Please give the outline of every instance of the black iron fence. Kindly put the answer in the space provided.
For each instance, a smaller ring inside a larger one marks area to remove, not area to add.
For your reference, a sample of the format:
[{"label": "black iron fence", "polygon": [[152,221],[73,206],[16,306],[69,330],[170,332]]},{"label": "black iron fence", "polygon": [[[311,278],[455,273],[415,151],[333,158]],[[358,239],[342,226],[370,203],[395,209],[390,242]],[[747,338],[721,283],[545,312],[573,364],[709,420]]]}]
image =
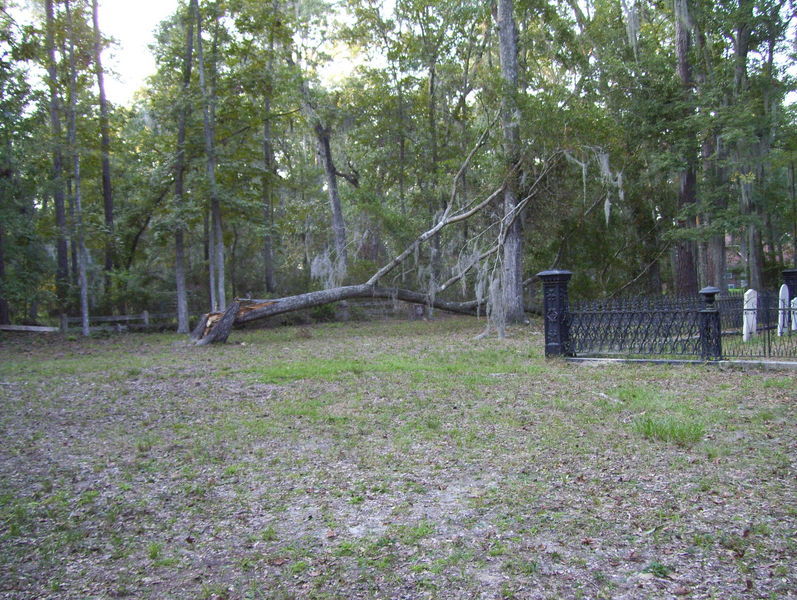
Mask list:
[{"label": "black iron fence", "polygon": [[[720,314],[723,356],[731,358],[778,358],[797,359],[797,331],[793,326],[797,318],[797,309],[780,306],[779,295],[770,291],[764,291],[758,295],[756,309],[745,309],[743,297],[739,295],[734,297],[721,299]],[[744,314],[755,312],[755,326],[748,336],[748,340],[744,340]],[[790,300],[796,296],[789,293]]]},{"label": "black iron fence", "polygon": [[[698,297],[641,297],[569,303],[567,288],[571,273],[566,271],[548,271],[539,274],[543,284],[546,343],[546,356],[559,355],[583,357],[654,357],[712,360],[731,358],[769,358],[797,360],[797,330],[792,326],[797,320],[797,312],[788,304],[781,306],[778,293],[764,292],[758,294],[757,308],[745,310],[742,293],[721,294],[718,288],[704,288]],[[797,269],[783,272],[790,299],[797,297]],[[744,318],[754,312],[755,319]],[[746,321],[748,333],[744,333]]]}]

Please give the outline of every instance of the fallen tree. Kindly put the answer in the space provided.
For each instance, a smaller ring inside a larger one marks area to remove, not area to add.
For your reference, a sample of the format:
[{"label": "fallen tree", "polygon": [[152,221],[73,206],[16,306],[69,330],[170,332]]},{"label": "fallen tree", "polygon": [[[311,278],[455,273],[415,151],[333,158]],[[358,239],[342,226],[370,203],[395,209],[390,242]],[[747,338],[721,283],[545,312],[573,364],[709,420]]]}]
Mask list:
[{"label": "fallen tree", "polygon": [[204,315],[192,333],[192,337],[201,345],[226,341],[233,326],[272,316],[355,298],[377,298],[401,300],[407,302],[427,305],[445,311],[469,315],[484,314],[486,301],[457,302],[431,298],[425,294],[405,289],[377,287],[366,283],[358,285],[345,286],[277,299],[264,300],[254,299],[236,299],[224,312],[210,313]]},{"label": "fallen tree", "polygon": [[471,151],[455,177],[450,200],[434,226],[421,234],[403,251],[374,273],[366,282],[355,285],[342,286],[276,299],[235,299],[224,312],[214,312],[203,315],[191,335],[198,345],[225,342],[234,326],[260,319],[355,298],[373,298],[396,299],[412,303],[422,304],[449,312],[471,315],[485,314],[490,316],[501,296],[494,288],[499,287],[491,283],[489,295],[478,294],[475,300],[460,302],[441,299],[437,296],[467,275],[470,270],[488,257],[499,255],[509,227],[534,195],[537,186],[553,165],[555,156],[547,161],[525,197],[514,207],[513,211],[489,227],[498,226],[497,241],[490,249],[482,252],[441,285],[435,285],[429,294],[401,288],[380,286],[379,281],[415,253],[419,246],[450,225],[467,220],[480,212],[500,197],[504,189],[504,184],[478,202],[474,201],[454,212],[456,193],[456,183],[474,155],[487,139],[487,128]]}]

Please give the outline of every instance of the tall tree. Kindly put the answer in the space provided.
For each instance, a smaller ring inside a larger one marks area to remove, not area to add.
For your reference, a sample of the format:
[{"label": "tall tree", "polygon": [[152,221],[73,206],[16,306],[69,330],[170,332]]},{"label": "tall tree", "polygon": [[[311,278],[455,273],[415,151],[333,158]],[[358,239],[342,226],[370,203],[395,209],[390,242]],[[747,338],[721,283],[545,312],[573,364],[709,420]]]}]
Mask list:
[{"label": "tall tree", "polygon": [[501,103],[501,119],[504,137],[504,148],[506,175],[504,191],[503,229],[503,297],[505,317],[508,322],[520,322],[526,319],[523,301],[523,243],[521,219],[518,213],[519,162],[520,156],[520,112],[517,101],[519,74],[517,42],[517,31],[512,0],[498,0],[496,20],[498,28],[502,80]]},{"label": "tall tree", "polygon": [[73,203],[76,221],[73,243],[77,250],[77,264],[82,333],[85,337],[90,334],[89,317],[87,262],[87,253],[84,234],[81,180],[81,154],[77,139],[78,83],[78,74],[75,44],[76,30],[73,11],[69,0],[65,0],[65,7],[67,22],[69,78],[68,140],[69,150],[72,158],[73,174]]},{"label": "tall tree", "polygon": [[51,182],[55,213],[56,231],[56,258],[57,262],[56,277],[56,292],[59,304],[59,309],[63,314],[66,310],[69,280],[67,241],[67,229],[63,172],[63,146],[59,89],[59,81],[57,69],[55,34],[56,25],[53,4],[53,0],[44,0],[46,21],[46,34],[45,41],[49,96],[49,113],[52,153],[52,175]]},{"label": "tall tree", "polygon": [[185,244],[184,236],[185,226],[183,215],[179,213],[184,207],[185,203],[184,192],[184,183],[186,167],[186,135],[187,121],[190,108],[189,93],[191,78],[193,51],[193,14],[188,14],[185,27],[186,31],[185,49],[183,58],[182,71],[181,91],[178,106],[178,121],[177,148],[175,166],[175,197],[178,213],[177,222],[175,228],[175,271],[178,325],[178,333],[189,333],[189,320],[186,285]]},{"label": "tall tree", "polygon": [[224,310],[226,305],[225,286],[225,269],[223,232],[219,193],[216,177],[217,162],[215,136],[215,88],[208,83],[206,64],[202,40],[202,18],[197,0],[191,0],[191,6],[196,25],[196,45],[200,85],[203,99],[203,116],[206,159],[206,167],[210,196],[210,248],[211,298],[215,298],[215,310]]},{"label": "tall tree", "polygon": [[106,295],[110,289],[110,279],[109,274],[115,266],[114,205],[110,161],[110,139],[109,110],[105,87],[104,72],[101,56],[102,50],[102,37],[99,24],[98,0],[92,0],[92,16],[94,36],[94,58],[99,96],[100,121],[102,184],[102,191],[106,236],[104,257],[105,287]]},{"label": "tall tree", "polygon": [[[694,215],[688,214],[693,208],[696,202],[696,142],[690,121],[693,114],[692,90],[693,82],[690,57],[691,39],[691,27],[688,0],[674,0],[675,28],[675,41],[677,61],[677,72],[682,87],[684,135],[682,141],[684,166],[679,175],[678,203],[680,224],[682,228],[692,229],[694,225]],[[692,239],[682,238],[677,241],[675,252],[675,288],[677,293],[685,295],[696,295],[698,288],[695,243]]]},{"label": "tall tree", "polygon": [[312,98],[310,89],[305,77],[300,75],[300,82],[303,112],[310,123],[315,139],[318,157],[324,171],[324,179],[332,216],[332,227],[335,256],[334,266],[336,283],[339,283],[346,275],[348,268],[348,261],[346,235],[346,228],[337,180],[339,176],[344,176],[337,168],[333,158],[331,141],[332,127],[320,114],[318,108]]},{"label": "tall tree", "polygon": [[262,139],[264,167],[262,181],[263,210],[266,229],[263,242],[263,268],[265,289],[269,294],[276,292],[276,283],[274,257],[274,234],[275,230],[274,207],[274,190],[277,174],[272,131],[272,99],[274,91],[274,84],[275,22],[279,22],[278,17],[280,13],[278,2],[274,0],[272,4],[272,12],[275,18],[269,25],[267,56],[265,79],[266,83],[263,94],[263,135]]},{"label": "tall tree", "polygon": [[5,240],[6,238],[2,222],[0,225],[0,324],[6,324],[10,323],[10,318],[9,305],[5,289],[9,285],[6,278],[5,257]]}]

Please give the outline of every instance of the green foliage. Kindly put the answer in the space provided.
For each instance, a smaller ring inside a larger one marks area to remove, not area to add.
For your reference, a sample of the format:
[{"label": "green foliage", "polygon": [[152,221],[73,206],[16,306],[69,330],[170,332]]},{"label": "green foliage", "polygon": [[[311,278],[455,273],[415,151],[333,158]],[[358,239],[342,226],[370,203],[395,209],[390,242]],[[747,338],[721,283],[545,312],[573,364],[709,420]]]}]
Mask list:
[{"label": "green foliage", "polygon": [[[520,69],[517,99],[522,149],[520,196],[532,195],[524,215],[525,279],[552,264],[574,270],[573,294],[598,297],[620,289],[658,294],[672,287],[671,248],[680,241],[702,244],[700,272],[708,272],[706,245],[729,234],[732,247],[751,236],[763,252],[763,277],[772,285],[797,252],[797,210],[792,183],[797,152],[797,118],[784,99],[795,86],[787,71],[794,60],[785,44],[791,21],[787,12],[757,0],[735,8],[711,2],[692,6],[690,63],[694,82],[686,90],[677,75],[672,6],[636,4],[639,27],[634,28],[618,2],[594,1],[587,12],[580,4],[515,0]],[[317,151],[314,113],[329,132],[347,230],[350,266],[346,282],[360,283],[428,227],[450,201],[458,208],[489,195],[506,176],[497,115],[504,94],[494,19],[488,3],[466,0],[433,3],[403,0],[394,3],[302,1],[293,8],[250,0],[228,2],[201,2],[208,72],[212,74],[217,154],[229,296],[268,297],[310,290],[309,264],[332,247],[329,202]],[[63,4],[56,3],[56,46],[75,43],[79,57],[78,143],[83,165],[83,187],[92,297],[103,312],[174,309],[174,235],[185,232],[189,302],[194,313],[207,308],[208,268],[206,253],[208,200],[201,97],[195,63],[187,93],[182,92],[181,77],[189,16],[185,2],[160,24],[153,49],[158,69],[132,107],[113,107],[110,116],[115,230],[106,228],[99,183],[101,168],[89,2],[73,1],[75,28],[67,30]],[[14,320],[45,319],[56,312],[53,249],[58,233],[54,225],[52,148],[65,143],[48,129],[48,98],[27,80],[33,63],[45,66],[42,24],[20,25],[3,12],[0,39],[0,178],[3,274],[0,278],[0,297],[8,303]],[[495,243],[501,210],[498,202],[481,213],[440,233],[385,282],[425,290],[455,274]],[[174,193],[178,116],[187,107],[185,196],[179,204]],[[493,256],[445,294],[471,299],[495,260]],[[697,201],[691,206],[678,206],[678,181],[690,159],[695,162]],[[277,290],[267,287],[265,239],[270,239]],[[116,263],[111,273],[102,272],[102,255],[109,240],[115,245]],[[65,57],[58,53],[58,91],[66,98]],[[343,66],[332,57],[349,50],[360,66]],[[460,168],[483,131],[490,133],[460,174]],[[750,38],[745,51],[733,40],[749,24]],[[727,270],[759,270],[747,257]],[[75,290],[71,289],[69,311],[75,312]]]},{"label": "green foliage", "polygon": [[330,322],[334,320],[336,315],[337,305],[335,304],[324,304],[310,309],[309,313],[311,318],[316,322]]},{"label": "green foliage", "polygon": [[668,578],[673,571],[672,567],[664,564],[657,561],[653,561],[644,568],[643,573],[649,573],[657,577],[662,578]]}]

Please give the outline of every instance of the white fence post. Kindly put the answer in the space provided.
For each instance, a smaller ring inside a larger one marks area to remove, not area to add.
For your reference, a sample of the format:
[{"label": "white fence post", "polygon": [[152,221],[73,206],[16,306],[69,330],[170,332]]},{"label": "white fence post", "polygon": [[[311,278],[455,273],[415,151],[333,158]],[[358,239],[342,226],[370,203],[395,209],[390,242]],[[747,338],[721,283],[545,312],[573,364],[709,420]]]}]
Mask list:
[{"label": "white fence post", "polygon": [[743,341],[747,342],[757,331],[757,320],[758,294],[756,290],[749,289],[744,295],[743,335]]},{"label": "white fence post", "polygon": [[791,300],[791,327],[792,331],[797,331],[797,297]]},{"label": "white fence post", "polygon": [[778,310],[778,322],[777,335],[781,336],[788,331],[789,325],[789,320],[788,318],[790,310],[789,295],[789,290],[787,285],[783,284],[780,289],[779,293]]}]

